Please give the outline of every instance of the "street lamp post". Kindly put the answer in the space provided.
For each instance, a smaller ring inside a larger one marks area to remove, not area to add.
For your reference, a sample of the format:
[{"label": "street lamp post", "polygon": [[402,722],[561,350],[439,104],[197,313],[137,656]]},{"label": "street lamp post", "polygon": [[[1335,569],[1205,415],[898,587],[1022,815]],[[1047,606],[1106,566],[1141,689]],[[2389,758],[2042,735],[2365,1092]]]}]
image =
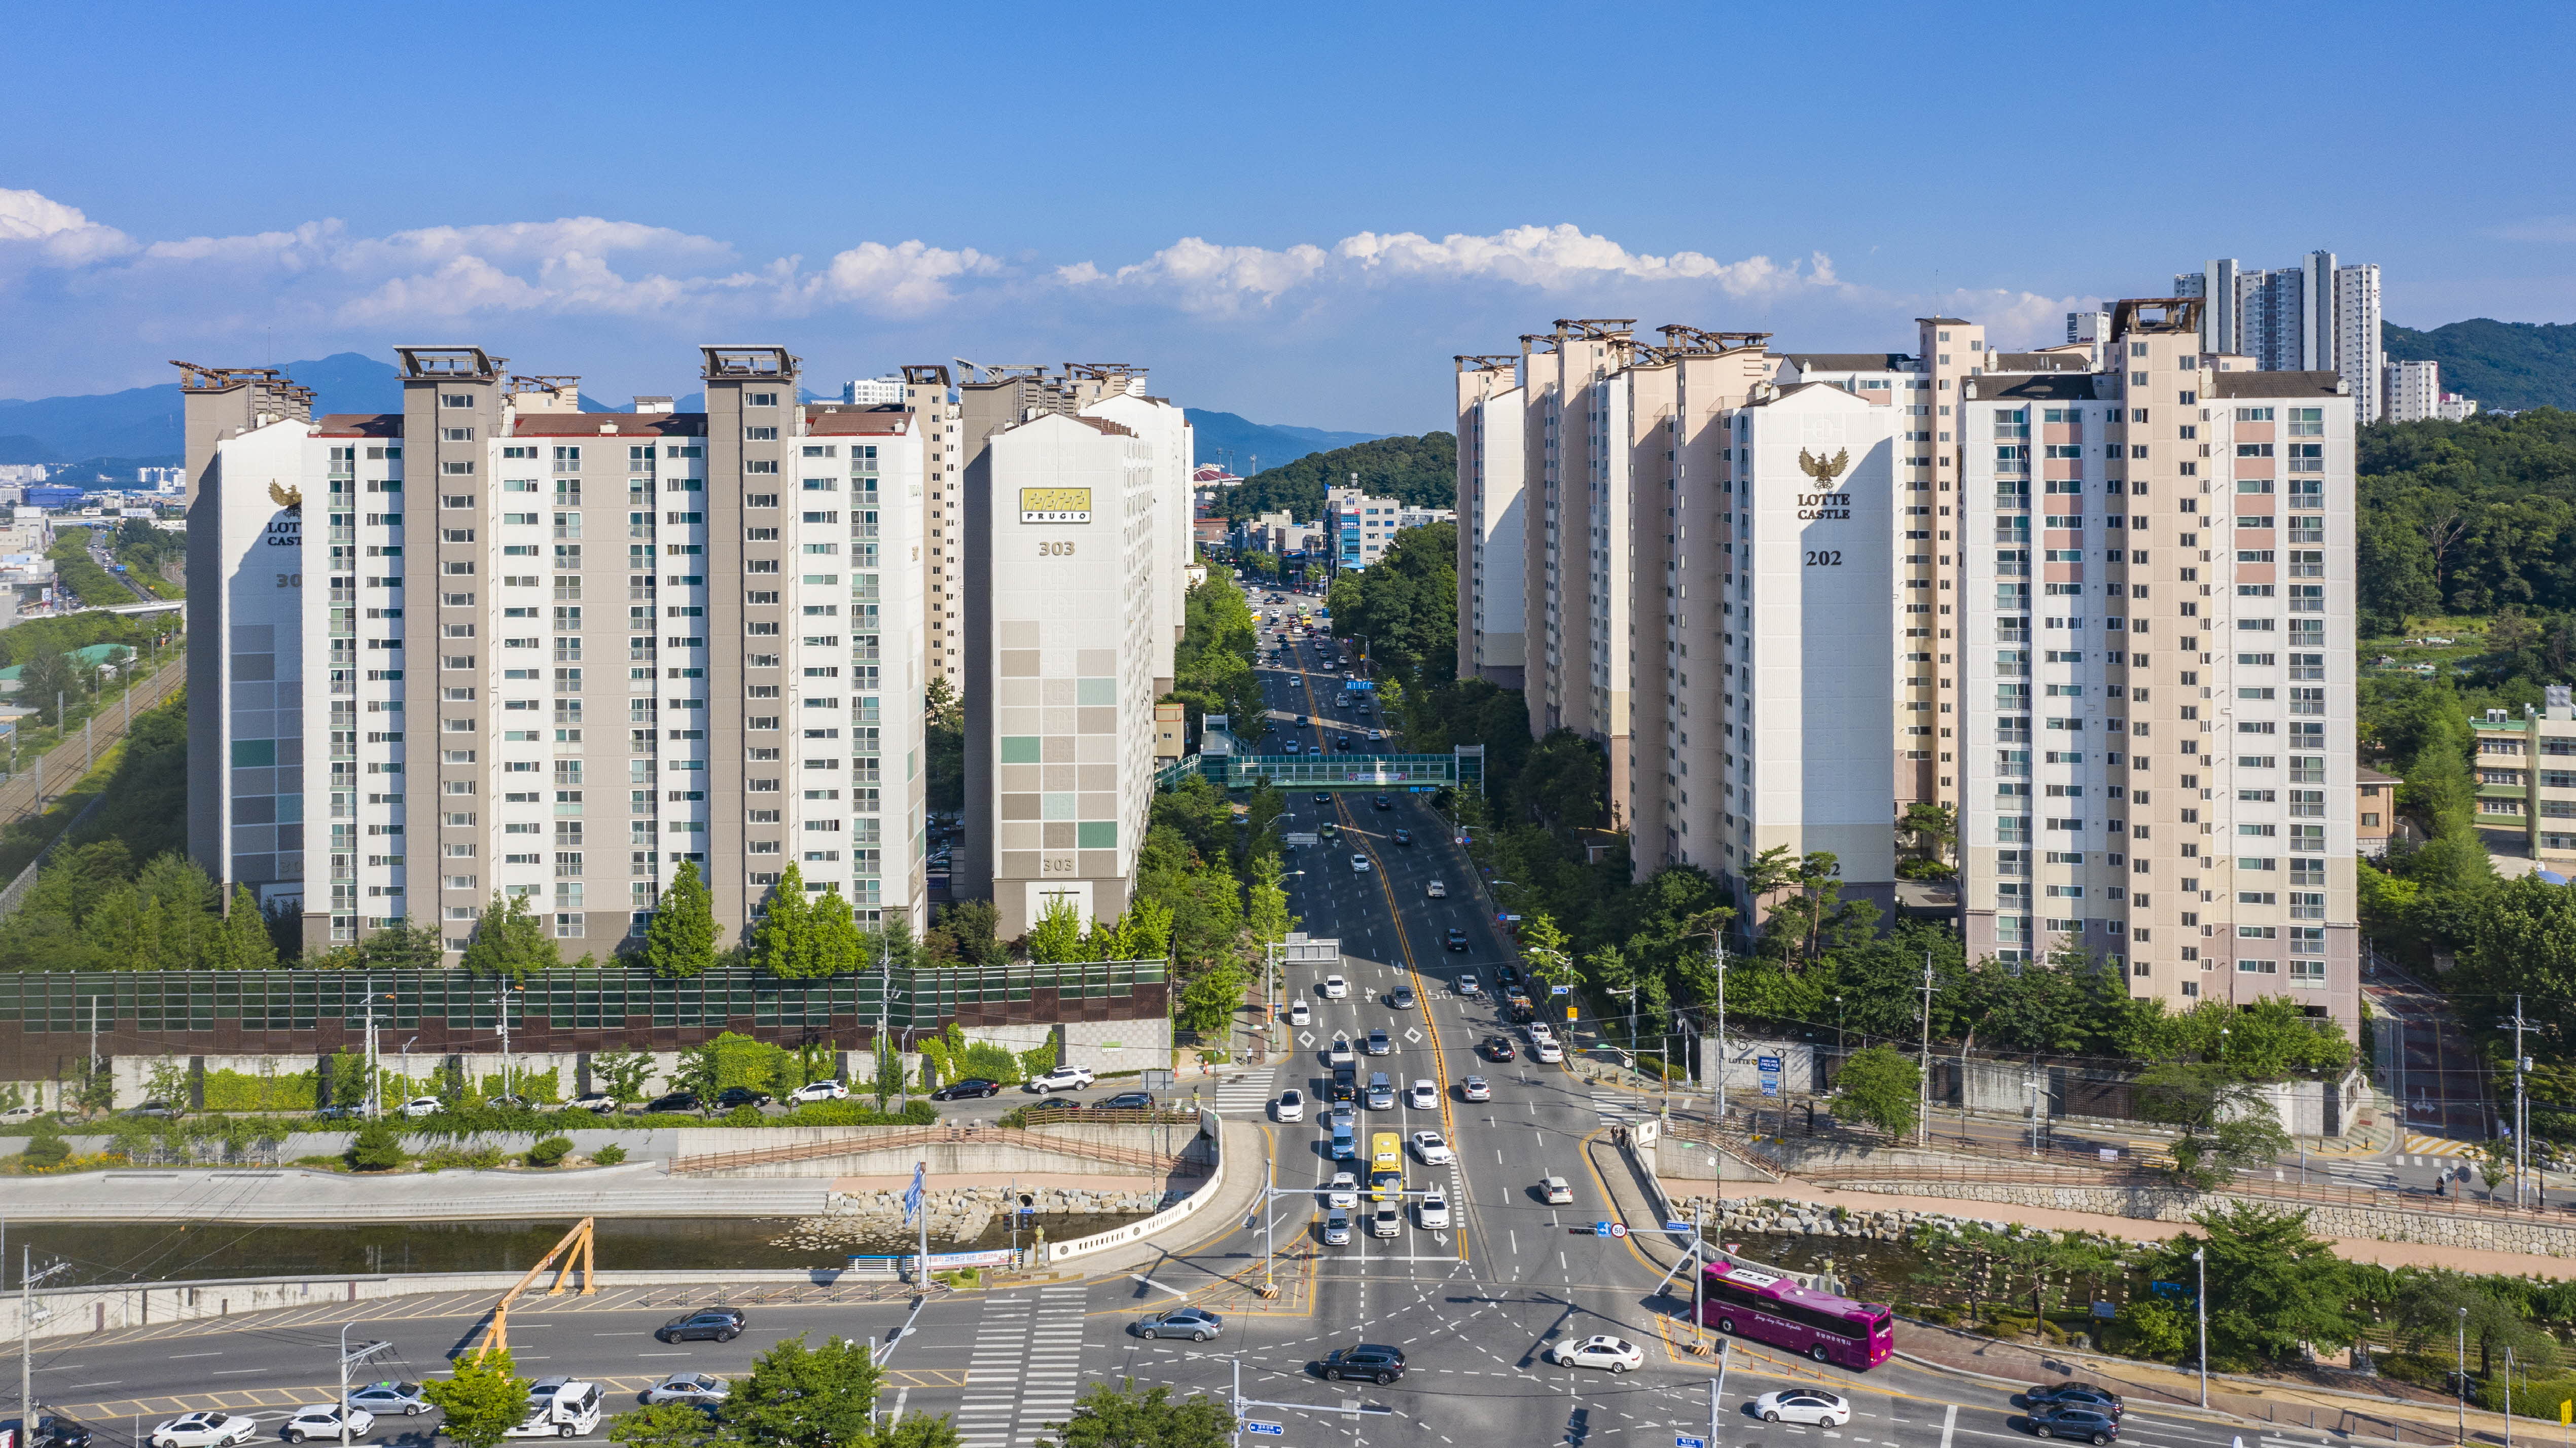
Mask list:
[{"label": "street lamp post", "polygon": [[2204,1410],[2208,1404],[2207,1330],[2205,1248],[2197,1248],[2193,1254],[2197,1275],[2197,1287],[2195,1303],[2198,1324],[2199,1404]]}]

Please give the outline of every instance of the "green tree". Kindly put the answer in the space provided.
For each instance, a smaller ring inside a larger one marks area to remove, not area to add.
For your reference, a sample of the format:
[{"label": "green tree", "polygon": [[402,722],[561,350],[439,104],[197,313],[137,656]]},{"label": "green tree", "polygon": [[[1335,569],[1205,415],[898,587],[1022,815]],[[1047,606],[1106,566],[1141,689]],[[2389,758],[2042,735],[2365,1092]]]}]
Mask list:
[{"label": "green tree", "polygon": [[1206,1038],[1218,1038],[1209,1044],[1221,1044],[1236,1012],[1244,1002],[1247,975],[1238,962],[1230,959],[1217,961],[1201,968],[1184,986],[1175,1013],[1175,1023]]},{"label": "green tree", "polygon": [[2544,1366],[2557,1362],[2560,1348],[2547,1329],[2534,1321],[2528,1304],[2501,1291],[2495,1277],[2474,1277],[2449,1269],[2406,1267],[2393,1274],[2388,1295],[2388,1319],[2396,1344],[2413,1353],[2437,1356],[2464,1335],[2478,1353],[2478,1376],[2487,1377],[2506,1348],[2512,1348],[2519,1363]]},{"label": "green tree", "polygon": [[276,950],[259,907],[247,886],[237,884],[231,905],[207,951],[209,968],[223,970],[263,970],[276,968]]},{"label": "green tree", "polygon": [[456,1358],[450,1377],[425,1381],[421,1394],[444,1413],[440,1430],[466,1448],[498,1448],[510,1431],[527,1418],[527,1396],[532,1380],[516,1376],[513,1355],[505,1348]]},{"label": "green tree", "polygon": [[[838,890],[828,889],[813,900],[809,918],[810,957],[807,965],[815,978],[852,973],[861,967],[861,930],[857,924],[849,901]],[[873,954],[866,963],[873,966]]]},{"label": "green tree", "polygon": [[1063,1422],[1044,1425],[1057,1430],[1053,1437],[1038,1440],[1039,1448],[1227,1448],[1237,1423],[1228,1407],[1199,1394],[1175,1402],[1169,1387],[1156,1387],[1139,1393],[1130,1378],[1116,1387],[1096,1381],[1077,1399],[1072,1415]]},{"label": "green tree", "polygon": [[641,958],[656,974],[667,977],[697,976],[712,967],[722,927],[713,922],[711,895],[695,861],[683,860],[662,892],[645,933]]},{"label": "green tree", "polygon": [[1865,1047],[1846,1060],[1837,1076],[1834,1106],[1837,1115],[1861,1121],[1891,1138],[1902,1139],[1915,1130],[1922,1082],[1921,1072],[1915,1060],[1884,1044]]},{"label": "green tree", "polygon": [[2180,1131],[2170,1149],[2178,1179],[2205,1189],[2221,1183],[2231,1170],[2270,1165],[2290,1144],[2268,1099],[2256,1084],[2244,1081],[2227,1067],[2202,1062],[2164,1062],[2150,1067],[2137,1078],[2137,1107],[2143,1118],[2175,1127]]},{"label": "green tree", "polygon": [[1547,984],[1573,984],[1578,974],[1565,949],[1569,938],[1549,913],[1543,911],[1525,917],[1520,923],[1520,946],[1526,968],[1532,976]]},{"label": "green tree", "polygon": [[2193,1250],[2205,1251],[2208,1338],[2211,1366],[2230,1372],[2303,1361],[2308,1345],[2331,1350],[2350,1344],[2366,1324],[2356,1308],[2348,1267],[2334,1256],[2329,1245],[2306,1232],[2307,1213],[2274,1212],[2251,1204],[2239,1203],[2192,1218],[2203,1230],[2198,1237],[2186,1233],[2165,1244],[2157,1275],[2167,1280],[2193,1282]]},{"label": "green tree", "polygon": [[59,1166],[71,1156],[71,1146],[57,1125],[49,1118],[40,1118],[22,1150],[21,1160],[32,1168],[47,1169]]},{"label": "green tree", "polygon": [[62,723],[58,700],[66,706],[77,704],[84,696],[83,682],[71,656],[57,652],[45,652],[28,659],[20,667],[18,698],[37,711],[37,718],[45,727],[59,727]]},{"label": "green tree", "polygon": [[885,1109],[891,1100],[904,1092],[906,1083],[899,1050],[895,1040],[890,1034],[879,1033],[874,1044],[875,1069],[872,1082],[874,1095],[880,1110]]},{"label": "green tree", "polygon": [[1049,897],[1028,933],[1030,960],[1043,964],[1072,962],[1080,958],[1083,936],[1079,908],[1063,897]]},{"label": "green tree", "polygon": [[927,758],[926,805],[932,811],[959,812],[965,808],[964,746],[966,721],[963,701],[943,673],[934,673],[924,691],[926,754]]},{"label": "green tree", "polygon": [[698,1448],[712,1442],[718,1435],[717,1419],[695,1404],[665,1403],[648,1405],[618,1415],[609,1422],[607,1437],[622,1448]]},{"label": "green tree", "polygon": [[869,1423],[885,1378],[867,1343],[835,1338],[811,1348],[802,1334],[781,1341],[756,1359],[749,1373],[734,1383],[721,1414],[727,1434],[758,1448],[837,1448],[870,1442]]},{"label": "green tree", "polygon": [[765,911],[752,933],[753,960],[773,976],[784,979],[812,978],[819,974],[812,912],[798,862],[788,861],[766,897]]},{"label": "green tree", "polygon": [[590,1065],[595,1086],[620,1105],[636,1103],[644,1099],[644,1089],[654,1068],[654,1059],[649,1053],[638,1050],[616,1050],[593,1054]]},{"label": "green tree", "polygon": [[548,928],[528,909],[525,896],[513,894],[505,898],[497,890],[479,921],[461,959],[462,967],[477,975],[522,980],[534,972],[561,966],[560,952]]},{"label": "green tree", "polygon": [[1950,866],[1951,852],[1957,840],[1957,816],[1949,806],[1919,801],[1909,804],[1897,822],[1897,828],[1910,836],[1915,854],[1913,863],[1932,868],[1915,872],[1922,874],[1946,873]]}]

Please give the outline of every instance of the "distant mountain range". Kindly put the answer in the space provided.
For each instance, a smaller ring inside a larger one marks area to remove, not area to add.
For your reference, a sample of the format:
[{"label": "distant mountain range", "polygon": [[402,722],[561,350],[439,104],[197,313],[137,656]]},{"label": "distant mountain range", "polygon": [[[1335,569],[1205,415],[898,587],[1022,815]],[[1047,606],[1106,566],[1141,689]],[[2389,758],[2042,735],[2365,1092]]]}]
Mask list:
[{"label": "distant mountain range", "polygon": [[[132,466],[177,464],[183,451],[181,391],[175,381],[105,394],[0,401],[0,463],[96,463],[114,473],[130,474]],[[1250,473],[1255,457],[1272,468],[1305,456],[1371,440],[1381,435],[1254,423],[1232,413],[1187,409],[1195,428],[1199,462],[1214,463],[1222,451],[1237,473]],[[396,411],[402,406],[400,382],[393,364],[356,352],[282,364],[283,372],[317,391],[315,414]],[[584,412],[625,412],[632,403],[612,405],[584,396]],[[703,391],[674,398],[683,412],[703,408]],[[811,402],[828,396],[808,390],[803,397]]]},{"label": "distant mountain range", "polygon": [[[2388,360],[2432,360],[2440,362],[2443,390],[2477,399],[2485,408],[2517,410],[2547,406],[2576,411],[2576,324],[2510,323],[2480,317],[2422,331],[2383,323],[2383,351]],[[5,414],[0,414],[0,430],[6,430]]]},{"label": "distant mountain range", "polygon": [[1325,452],[1377,439],[1385,435],[1255,423],[1233,413],[1187,408],[1184,414],[1193,428],[1197,465],[1225,464],[1240,477],[1277,467],[1313,453]]}]

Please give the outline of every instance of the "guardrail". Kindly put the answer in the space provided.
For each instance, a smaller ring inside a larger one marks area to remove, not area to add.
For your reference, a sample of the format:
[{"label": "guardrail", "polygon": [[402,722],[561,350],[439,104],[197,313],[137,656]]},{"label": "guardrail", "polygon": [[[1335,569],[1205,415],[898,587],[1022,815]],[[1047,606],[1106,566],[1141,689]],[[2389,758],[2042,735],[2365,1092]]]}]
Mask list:
[{"label": "guardrail", "polygon": [[1048,1245],[1043,1261],[1051,1264],[1139,1240],[1192,1215],[1215,1199],[1224,1182],[1225,1156],[1221,1131],[1211,1136],[1215,1158],[1212,1172],[1200,1186],[1181,1201],[1141,1221],[1091,1236]]},{"label": "guardrail", "polygon": [[1093,1143],[1016,1128],[959,1125],[916,1128],[884,1136],[804,1142],[769,1148],[674,1158],[670,1175],[695,1175],[728,1169],[943,1144],[1006,1146],[1045,1151],[1168,1172],[1185,1160],[1183,1155]]}]

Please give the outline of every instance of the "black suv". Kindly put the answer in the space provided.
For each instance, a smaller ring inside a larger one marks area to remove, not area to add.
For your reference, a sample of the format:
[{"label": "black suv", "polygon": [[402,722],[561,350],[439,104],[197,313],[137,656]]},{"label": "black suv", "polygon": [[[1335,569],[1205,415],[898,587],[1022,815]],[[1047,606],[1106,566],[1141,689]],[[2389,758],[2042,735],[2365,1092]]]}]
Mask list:
[{"label": "black suv", "polygon": [[701,1108],[699,1098],[693,1092],[681,1091],[666,1094],[647,1103],[644,1110],[648,1113],[696,1112]]},{"label": "black suv", "polygon": [[1123,1093],[1093,1104],[1092,1110],[1127,1110],[1146,1111],[1154,1108],[1155,1102],[1152,1094],[1142,1091]]},{"label": "black suv", "polygon": [[1331,1381],[1340,1381],[1346,1378],[1370,1379],[1381,1385],[1391,1384],[1404,1374],[1406,1363],[1405,1355],[1397,1346],[1364,1344],[1335,1350],[1327,1355],[1318,1366],[1322,1377]]},{"label": "black suv", "polygon": [[2051,1406],[2036,1410],[2032,1415],[2032,1429],[2039,1437],[2079,1439],[2098,1445],[2107,1445],[2119,1437],[2119,1419],[2097,1408],[2076,1406]]},{"label": "black suv", "polygon": [[1521,974],[1516,967],[1507,964],[1497,967],[1497,977],[1500,988],[1507,993],[1520,986],[1522,982]]},{"label": "black suv", "polygon": [[693,1339],[709,1339],[719,1342],[729,1342],[739,1335],[747,1321],[741,1309],[716,1308],[681,1314],[655,1331],[657,1340],[667,1343]]},{"label": "black suv", "polygon": [[1339,1067],[1334,1070],[1333,1079],[1329,1094],[1329,1100],[1334,1103],[1355,1102],[1357,1098],[1357,1080],[1355,1067]]},{"label": "black suv", "polygon": [[1468,950],[1468,937],[1463,928],[1452,927],[1447,930],[1444,943],[1447,950],[1462,953]]},{"label": "black suv", "polygon": [[2119,1395],[2093,1384],[2081,1382],[2067,1382],[2035,1386],[2024,1393],[2022,1401],[2032,1409],[2081,1407],[2094,1409],[2115,1418],[2123,1412],[2123,1400]]},{"label": "black suv", "polygon": [[737,1086],[724,1089],[716,1099],[715,1105],[718,1110],[731,1110],[747,1105],[755,1108],[771,1104],[771,1095],[745,1087]]},{"label": "black suv", "polygon": [[1373,797],[1374,808],[1378,810],[1391,810],[1394,805],[1390,795],[1380,794]]}]

